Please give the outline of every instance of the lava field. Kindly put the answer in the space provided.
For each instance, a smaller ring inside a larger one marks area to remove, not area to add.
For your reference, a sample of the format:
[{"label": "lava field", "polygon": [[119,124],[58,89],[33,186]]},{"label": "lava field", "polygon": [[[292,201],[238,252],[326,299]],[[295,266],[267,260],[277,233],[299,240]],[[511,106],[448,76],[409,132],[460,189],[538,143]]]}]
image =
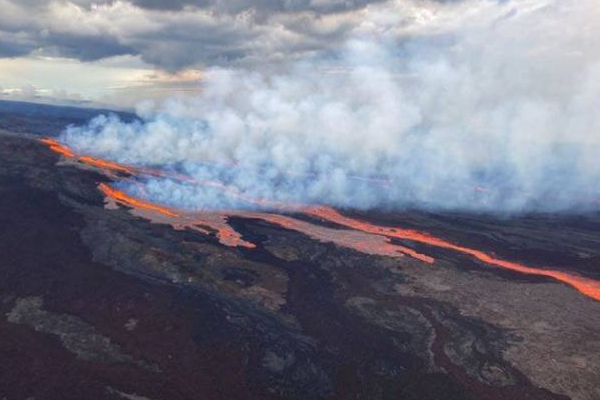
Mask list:
[{"label": "lava field", "polygon": [[[27,129],[25,116],[2,124],[0,148],[0,397],[9,400],[34,399],[234,400],[275,399],[432,399],[560,399],[593,400],[600,398],[600,214],[534,214],[502,218],[482,214],[337,210],[329,207],[272,205],[270,209],[191,212],[173,209],[130,196],[118,189],[118,181],[159,173],[77,154],[45,133]],[[218,182],[188,182],[218,187]]]}]

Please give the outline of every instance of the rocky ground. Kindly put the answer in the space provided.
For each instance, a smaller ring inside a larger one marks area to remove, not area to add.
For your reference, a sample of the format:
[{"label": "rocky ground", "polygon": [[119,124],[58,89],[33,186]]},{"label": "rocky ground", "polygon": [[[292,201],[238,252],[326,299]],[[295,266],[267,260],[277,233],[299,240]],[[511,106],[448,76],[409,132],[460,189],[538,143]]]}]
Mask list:
[{"label": "rocky ground", "polygon": [[[14,400],[125,399],[141,400],[366,399],[567,399],[592,400],[600,398],[600,303],[552,279],[527,276],[491,267],[457,253],[408,242],[402,244],[436,256],[432,265],[406,257],[401,259],[364,254],[253,219],[235,218],[229,222],[258,248],[232,248],[196,231],[175,229],[134,216],[126,209],[107,210],[97,184],[108,179],[97,172],[67,166],[22,125],[17,130],[3,127],[0,145],[0,399]],[[401,213],[356,213],[359,218],[421,230],[516,261],[571,270],[600,280],[600,215],[533,215],[516,218],[405,212]]]}]

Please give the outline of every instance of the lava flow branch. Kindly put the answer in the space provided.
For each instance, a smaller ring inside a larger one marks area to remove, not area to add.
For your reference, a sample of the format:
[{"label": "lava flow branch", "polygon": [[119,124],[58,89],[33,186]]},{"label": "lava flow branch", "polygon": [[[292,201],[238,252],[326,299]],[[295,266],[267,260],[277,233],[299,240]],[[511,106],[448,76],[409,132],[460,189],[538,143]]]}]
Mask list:
[{"label": "lava flow branch", "polygon": [[178,229],[190,228],[207,235],[214,233],[222,244],[233,247],[241,247],[252,248],[256,247],[253,243],[243,240],[240,234],[227,224],[227,215],[215,212],[209,213],[188,213],[176,211],[170,208],[151,203],[131,196],[104,183],[98,185],[100,191],[104,194],[106,198],[120,204],[131,208],[138,215],[156,222],[169,224]]},{"label": "lava flow branch", "polygon": [[[194,229],[204,234],[215,234],[221,243],[233,247],[256,248],[255,244],[247,241],[228,224],[228,218],[235,217],[262,220],[286,229],[297,231],[319,241],[332,243],[364,253],[394,257],[402,257],[406,255],[429,264],[434,263],[434,258],[407,247],[392,243],[392,238],[450,250],[470,256],[483,263],[519,273],[551,278],[571,286],[588,297],[600,301],[600,282],[593,279],[562,271],[531,267],[518,263],[499,259],[479,250],[459,245],[446,240],[415,230],[390,227],[378,225],[346,216],[331,207],[323,206],[293,206],[261,199],[251,199],[236,189],[216,181],[202,181],[185,176],[121,165],[114,162],[86,156],[78,156],[68,147],[52,139],[41,140],[53,151],[64,157],[98,168],[113,177],[115,172],[136,176],[140,174],[167,177],[192,184],[209,186],[222,190],[225,194],[254,205],[269,207],[278,213],[258,212],[237,210],[189,212],[176,210],[133,197],[102,182],[98,189],[111,201],[129,207],[139,215],[157,222],[167,223],[179,229],[188,228]],[[290,212],[301,213],[311,217],[334,223],[343,229],[331,228],[301,220],[288,215],[281,215]]]},{"label": "lava flow branch", "polygon": [[357,230],[420,243],[440,248],[448,249],[471,256],[484,263],[523,274],[549,277],[570,285],[582,293],[596,300],[600,300],[600,281],[561,271],[543,269],[526,266],[518,263],[502,260],[489,255],[481,251],[467,247],[458,245],[451,242],[419,231],[381,226],[351,218],[343,215],[333,208],[324,206],[306,207],[305,213],[342,226]]},{"label": "lava flow branch", "polygon": [[180,214],[168,208],[134,198],[126,194],[125,192],[115,189],[104,183],[100,183],[99,190],[104,193],[105,196],[125,205],[150,211],[169,217],[175,218],[180,216]]},{"label": "lava flow branch", "polygon": [[132,167],[101,159],[88,156],[78,156],[68,147],[53,139],[49,138],[44,138],[40,140],[50,148],[50,149],[68,159],[74,159],[79,162],[107,171],[115,173],[115,172],[130,175],[135,175],[138,171]]}]

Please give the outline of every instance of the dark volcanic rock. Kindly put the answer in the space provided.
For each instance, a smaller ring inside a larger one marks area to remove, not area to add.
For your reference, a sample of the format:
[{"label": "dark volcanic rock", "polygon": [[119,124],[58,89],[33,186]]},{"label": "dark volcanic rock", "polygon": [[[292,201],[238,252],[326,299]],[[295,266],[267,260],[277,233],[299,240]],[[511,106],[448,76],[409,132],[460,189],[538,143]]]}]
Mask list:
[{"label": "dark volcanic rock", "polygon": [[[451,252],[405,243],[439,259],[432,266],[408,258],[393,259],[368,255],[313,240],[304,235],[259,221],[233,217],[229,223],[258,246],[253,250],[224,247],[214,237],[151,222],[135,216],[125,209],[106,210],[96,184],[108,179],[92,169],[83,170],[63,162],[29,134],[0,131],[0,312],[7,317],[0,319],[0,399],[97,399],[163,400],[196,399],[218,400],[333,399],[397,400],[564,399],[597,400],[600,396],[600,304],[557,282],[497,270]],[[595,277],[597,270],[586,265],[600,258],[600,216],[531,216],[505,221],[483,216],[447,215],[410,212],[390,214],[374,213],[361,215],[388,224],[417,228],[515,260],[573,268]],[[50,124],[68,124],[68,116]],[[39,117],[31,122],[39,130]]]},{"label": "dark volcanic rock", "polygon": [[8,321],[12,323],[28,325],[37,331],[57,335],[66,349],[72,352],[80,359],[93,362],[110,363],[126,363],[133,364],[150,371],[158,372],[157,368],[142,361],[138,361],[123,353],[120,347],[108,338],[97,333],[94,328],[77,317],[49,312],[42,309],[43,301],[40,297],[16,299],[13,309],[7,315]]}]

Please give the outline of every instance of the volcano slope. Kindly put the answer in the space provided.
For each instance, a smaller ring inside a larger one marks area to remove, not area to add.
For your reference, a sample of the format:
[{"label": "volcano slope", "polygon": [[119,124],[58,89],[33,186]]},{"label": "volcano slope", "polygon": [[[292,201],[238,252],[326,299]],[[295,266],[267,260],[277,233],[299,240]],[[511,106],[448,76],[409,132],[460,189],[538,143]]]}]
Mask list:
[{"label": "volcano slope", "polygon": [[[230,215],[225,222],[247,245],[233,245],[209,229],[183,225],[177,228],[148,211],[106,195],[98,184],[111,185],[121,172],[108,172],[100,166],[68,160],[20,126],[18,134],[9,129],[0,132],[0,391],[0,399],[241,399],[600,399],[600,301],[559,280],[498,267],[456,250],[396,237],[385,243],[398,246],[402,255],[385,254],[352,245],[364,236],[351,236],[355,242],[347,242],[349,227],[311,215],[269,217],[242,213]],[[595,283],[600,279],[600,215],[530,215],[506,220],[485,216],[412,212],[392,213],[343,211],[344,217],[378,226],[410,228],[529,268],[548,268]],[[277,218],[294,219],[286,225]],[[333,239],[332,231],[345,239]]]}]

